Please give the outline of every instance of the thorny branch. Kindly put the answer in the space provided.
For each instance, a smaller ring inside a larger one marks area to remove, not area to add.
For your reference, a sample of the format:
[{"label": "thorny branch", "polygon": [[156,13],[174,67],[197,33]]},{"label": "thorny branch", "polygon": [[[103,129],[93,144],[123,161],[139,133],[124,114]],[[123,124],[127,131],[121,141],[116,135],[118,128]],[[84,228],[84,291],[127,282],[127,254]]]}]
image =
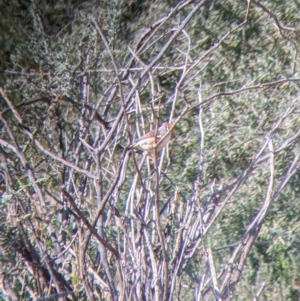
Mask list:
[{"label": "thorny branch", "polygon": [[[240,280],[247,258],[257,239],[270,209],[299,168],[299,153],[294,148],[299,138],[300,130],[291,130],[283,139],[277,139],[280,128],[298,114],[299,98],[294,97],[284,111],[274,117],[266,135],[256,135],[255,140],[260,145],[250,150],[249,160],[237,174],[229,179],[224,177],[223,183],[215,177],[208,180],[207,160],[209,151],[209,110],[229,99],[249,93],[255,94],[299,84],[300,78],[288,77],[248,84],[234,90],[219,91],[213,87],[205,94],[202,84],[186,102],[186,94],[199,72],[195,69],[201,65],[201,72],[208,68],[207,58],[219,50],[224,42],[232,38],[247,25],[252,5],[256,5],[274,19],[282,36],[292,42],[283,32],[294,29],[283,25],[273,12],[257,1],[248,1],[237,27],[229,28],[199,55],[195,55],[189,25],[209,1],[181,1],[165,16],[156,21],[144,31],[134,45],[129,45],[126,59],[120,61],[96,15],[88,19],[102,42],[97,45],[101,51],[108,53],[109,59],[103,69],[86,64],[82,79],[86,93],[84,99],[54,94],[19,102],[10,91],[0,90],[4,105],[0,112],[2,132],[0,140],[1,166],[5,187],[5,199],[0,217],[4,224],[12,223],[1,243],[1,252],[12,248],[19,257],[17,261],[30,268],[30,278],[37,282],[37,294],[27,283],[27,278],[17,273],[10,275],[12,281],[8,285],[8,278],[2,278],[3,285],[8,291],[21,282],[28,296],[38,295],[40,300],[70,295],[75,300],[83,296],[91,300],[172,300],[175,295],[182,299],[184,275],[191,280],[201,272],[195,292],[196,300],[208,300],[209,293],[213,292],[218,300],[228,299]],[[212,237],[211,231],[220,221],[226,210],[231,206],[248,181],[252,181],[257,171],[268,167],[269,176],[263,189],[265,196],[255,214],[246,224],[243,234],[237,242],[216,248],[214,242],[206,241]],[[171,130],[175,142],[170,146],[169,165],[165,165],[164,152],[158,154],[160,164],[145,166],[145,158],[129,149],[133,138],[150,128],[150,123],[168,119],[173,125]],[[285,173],[278,178],[276,157],[293,147],[294,158],[285,165]],[[184,124],[194,121],[195,111],[198,117],[196,129],[197,142],[191,146],[184,136]],[[172,91],[165,98],[161,95],[166,89],[159,80],[166,72],[178,72]],[[100,97],[89,79],[92,73],[105,69],[101,74],[107,82]],[[198,173],[189,184],[180,177],[187,170],[188,160],[196,157]],[[186,144],[191,149],[190,158],[177,170],[177,163]],[[174,57],[179,53],[179,65],[167,59],[179,37],[183,37]],[[216,253],[228,249],[228,260],[217,260]],[[189,264],[194,261],[199,269],[189,274]],[[151,100],[144,94],[150,90]],[[12,69],[6,74],[17,75]],[[11,239],[9,234],[20,233]],[[178,26],[173,25],[179,15]],[[29,77],[41,75],[37,71]],[[258,298],[264,286],[256,294]],[[48,79],[52,73],[45,72]],[[26,78],[30,74],[20,73]],[[50,51],[44,38],[45,47]],[[25,248],[19,247],[25,242]],[[164,44],[156,47],[163,40]]]}]

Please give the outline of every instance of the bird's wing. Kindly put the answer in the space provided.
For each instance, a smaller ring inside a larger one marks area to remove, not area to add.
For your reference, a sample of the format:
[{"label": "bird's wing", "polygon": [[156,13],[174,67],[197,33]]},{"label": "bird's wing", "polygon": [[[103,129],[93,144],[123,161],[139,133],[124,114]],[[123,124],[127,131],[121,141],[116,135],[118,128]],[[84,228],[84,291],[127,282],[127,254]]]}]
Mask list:
[{"label": "bird's wing", "polygon": [[134,142],[134,147],[139,147],[145,150],[148,150],[153,149],[156,143],[156,138],[154,137],[145,137],[142,139],[141,139],[143,136]]},{"label": "bird's wing", "polygon": [[135,143],[140,141],[143,140],[151,138],[154,138],[155,134],[156,131],[154,130],[152,130],[147,133],[143,135],[135,140]]}]

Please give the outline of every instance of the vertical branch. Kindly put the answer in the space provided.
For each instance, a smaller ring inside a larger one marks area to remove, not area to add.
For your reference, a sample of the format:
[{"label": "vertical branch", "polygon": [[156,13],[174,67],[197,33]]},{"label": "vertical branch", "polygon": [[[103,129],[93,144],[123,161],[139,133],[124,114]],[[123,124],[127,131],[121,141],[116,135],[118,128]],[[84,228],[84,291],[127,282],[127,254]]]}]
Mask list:
[{"label": "vertical branch", "polygon": [[95,299],[87,277],[86,260],[86,252],[87,248],[80,247],[84,244],[85,236],[85,234],[83,228],[79,227],[78,231],[79,235],[78,234],[79,242],[79,246],[78,250],[79,252],[78,256],[79,262],[78,260],[79,267],[80,281],[83,285],[84,287],[89,300],[94,301],[95,301]]},{"label": "vertical branch", "polygon": [[220,300],[221,301],[222,299],[220,294],[218,282],[216,274],[215,267],[213,259],[212,251],[211,248],[206,248],[206,252],[207,260],[210,271],[212,282],[214,292],[216,296],[216,300]]},{"label": "vertical branch", "polygon": [[203,106],[200,104],[202,103],[201,86],[200,86],[198,90],[198,94],[199,110],[198,120],[200,133],[200,137],[199,154],[199,171],[198,180],[197,178],[198,185],[200,184],[199,181],[202,176],[203,176],[204,158],[204,137],[205,133],[204,130],[202,117],[203,111]]},{"label": "vertical branch", "polygon": [[[268,144],[270,153],[270,157],[269,166],[270,170],[269,183],[265,200],[263,205],[260,211],[257,216],[254,220],[249,226],[245,234],[240,243],[233,253],[228,263],[227,272],[223,281],[220,291],[223,298],[227,298],[237,283],[242,273],[248,253],[249,253],[254,242],[258,235],[262,225],[262,222],[273,200],[272,196],[273,192],[274,178],[274,150],[272,140],[268,138]],[[238,268],[234,271],[232,267],[236,258],[240,253]]]},{"label": "vertical branch", "polygon": [[154,208],[155,216],[156,229],[158,234],[159,240],[161,244],[161,248],[163,260],[163,272],[161,275],[161,281],[163,282],[162,289],[163,295],[163,299],[161,300],[167,301],[168,299],[169,288],[168,287],[169,282],[168,263],[166,247],[164,238],[162,233],[160,217],[160,212],[159,191],[159,179],[160,175],[158,170],[157,168],[155,169],[156,173],[156,185],[155,200],[155,204]]}]

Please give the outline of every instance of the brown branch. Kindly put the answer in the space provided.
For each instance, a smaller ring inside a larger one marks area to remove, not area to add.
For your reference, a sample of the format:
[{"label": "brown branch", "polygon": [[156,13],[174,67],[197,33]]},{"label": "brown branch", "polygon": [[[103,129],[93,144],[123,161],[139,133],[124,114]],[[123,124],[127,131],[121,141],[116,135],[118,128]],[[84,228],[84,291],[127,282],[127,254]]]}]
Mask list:
[{"label": "brown branch", "polygon": [[[21,125],[25,134],[29,137],[32,142],[44,153],[49,156],[53,159],[79,172],[84,174],[88,177],[94,179],[98,179],[94,175],[87,171],[73,164],[62,158],[51,152],[42,145],[34,136],[30,130],[23,122],[23,120],[21,116],[16,109],[13,104],[6,96],[2,88],[0,88],[0,93],[10,108],[13,113],[15,117]],[[4,120],[2,116],[0,114],[0,119]]]},{"label": "brown branch", "polygon": [[[123,90],[120,78],[119,73],[118,67],[114,56],[110,48],[105,36],[99,26],[98,23],[94,17],[91,17],[91,19],[95,26],[97,31],[101,38],[111,58],[111,59],[114,69],[116,76],[117,81],[120,92],[120,96],[123,110],[123,112],[127,125],[129,125],[129,122],[126,110],[126,106],[123,94]],[[130,139],[130,143],[132,142],[132,138],[129,129],[128,130],[128,135]]]},{"label": "brown branch", "polygon": [[89,230],[92,235],[94,235],[97,240],[104,246],[118,259],[119,257],[118,251],[116,250],[98,234],[95,228],[91,225],[83,214],[77,206],[74,199],[73,198],[66,190],[64,190],[62,191],[65,197],[67,198],[73,209],[77,214]]},{"label": "brown branch", "polygon": [[254,4],[259,7],[265,12],[272,18],[273,18],[276,24],[281,35],[287,40],[291,43],[293,44],[295,51],[293,67],[293,74],[295,71],[297,58],[298,56],[298,44],[291,39],[286,35],[284,34],[283,30],[297,32],[295,28],[289,27],[282,25],[280,21],[277,17],[275,13],[274,13],[265,6],[259,1],[255,0],[249,0],[250,3],[250,1]]}]

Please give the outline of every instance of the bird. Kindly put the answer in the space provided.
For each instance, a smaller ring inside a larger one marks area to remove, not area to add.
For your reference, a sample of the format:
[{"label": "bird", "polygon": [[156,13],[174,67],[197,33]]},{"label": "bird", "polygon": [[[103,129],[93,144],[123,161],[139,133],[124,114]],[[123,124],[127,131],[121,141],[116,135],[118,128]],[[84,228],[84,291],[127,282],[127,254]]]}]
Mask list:
[{"label": "bird", "polygon": [[156,164],[157,160],[157,153],[165,147],[166,147],[169,142],[170,142],[171,136],[171,132],[169,132],[172,127],[172,123],[163,122],[160,126],[159,126],[157,130],[152,130],[143,135],[134,141],[133,145],[133,149],[134,148],[138,147],[142,149],[149,158]]}]

